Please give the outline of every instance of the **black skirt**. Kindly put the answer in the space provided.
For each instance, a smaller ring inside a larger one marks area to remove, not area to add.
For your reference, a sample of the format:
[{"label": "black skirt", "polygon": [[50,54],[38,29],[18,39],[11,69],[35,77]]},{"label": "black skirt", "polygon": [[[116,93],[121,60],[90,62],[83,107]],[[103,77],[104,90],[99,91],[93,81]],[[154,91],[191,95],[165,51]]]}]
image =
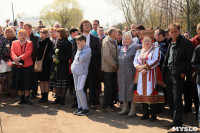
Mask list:
[{"label": "black skirt", "polygon": [[11,84],[11,88],[15,90],[31,90],[35,88],[33,88],[34,84],[33,66],[29,66],[31,67],[22,67],[18,68],[14,67],[12,69],[12,75]]}]

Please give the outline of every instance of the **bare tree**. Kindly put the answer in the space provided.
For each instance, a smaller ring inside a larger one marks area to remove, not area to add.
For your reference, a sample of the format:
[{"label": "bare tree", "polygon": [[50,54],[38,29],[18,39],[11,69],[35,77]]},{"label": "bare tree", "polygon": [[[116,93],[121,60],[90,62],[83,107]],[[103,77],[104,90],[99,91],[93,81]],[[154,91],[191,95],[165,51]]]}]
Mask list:
[{"label": "bare tree", "polygon": [[148,0],[107,0],[110,4],[114,4],[113,5],[118,7],[123,13],[126,21],[129,27],[130,27],[130,26],[134,21],[136,24],[140,24],[144,23],[144,22],[146,15],[146,9],[148,5]]}]

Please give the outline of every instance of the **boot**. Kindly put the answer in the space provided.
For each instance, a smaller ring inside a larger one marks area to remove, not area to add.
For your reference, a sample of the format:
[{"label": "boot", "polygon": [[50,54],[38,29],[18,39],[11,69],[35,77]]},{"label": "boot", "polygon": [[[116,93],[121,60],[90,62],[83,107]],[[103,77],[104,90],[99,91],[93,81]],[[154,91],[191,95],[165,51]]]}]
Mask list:
[{"label": "boot", "polygon": [[151,120],[152,122],[157,120],[157,115],[155,114],[151,114],[150,122]]},{"label": "boot", "polygon": [[22,104],[25,103],[24,99],[24,95],[20,95],[22,96],[19,96],[20,102],[19,100],[18,104]]},{"label": "boot", "polygon": [[157,104],[150,104],[151,110],[150,114],[151,112],[151,116],[150,121],[152,121],[152,122],[157,120],[156,110],[157,106]]},{"label": "boot", "polygon": [[131,102],[131,109],[129,113],[128,112],[128,116],[136,116],[136,103],[132,102]]},{"label": "boot", "polygon": [[60,105],[64,105],[65,103],[65,97],[61,97],[60,104]]},{"label": "boot", "polygon": [[41,96],[42,96],[40,100],[37,102],[42,103],[43,103],[45,93],[43,92],[41,92]]},{"label": "boot", "polygon": [[49,102],[48,101],[48,92],[44,92],[44,96],[43,103]]},{"label": "boot", "polygon": [[53,103],[54,104],[59,104],[60,102],[60,97],[57,97]]},{"label": "boot", "polygon": [[123,110],[117,114],[122,115],[128,113],[128,102],[125,102],[124,100],[123,105]]},{"label": "boot", "polygon": [[142,117],[142,120],[145,120],[149,118],[148,104],[144,103],[142,103],[142,106],[144,113]]},{"label": "boot", "polygon": [[31,105],[33,104],[29,101],[28,96],[25,96],[24,100],[26,104]]}]

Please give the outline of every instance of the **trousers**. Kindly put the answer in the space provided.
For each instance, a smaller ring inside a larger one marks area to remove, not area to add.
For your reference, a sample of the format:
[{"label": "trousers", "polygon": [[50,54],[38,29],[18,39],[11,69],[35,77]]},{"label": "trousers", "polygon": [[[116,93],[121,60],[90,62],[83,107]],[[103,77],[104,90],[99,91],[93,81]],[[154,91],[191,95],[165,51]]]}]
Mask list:
[{"label": "trousers", "polygon": [[85,95],[84,89],[85,83],[87,76],[88,75],[79,75],[73,74],[74,81],[74,85],[76,93],[77,100],[78,106],[78,108],[87,109],[88,109],[87,102],[86,93]]}]

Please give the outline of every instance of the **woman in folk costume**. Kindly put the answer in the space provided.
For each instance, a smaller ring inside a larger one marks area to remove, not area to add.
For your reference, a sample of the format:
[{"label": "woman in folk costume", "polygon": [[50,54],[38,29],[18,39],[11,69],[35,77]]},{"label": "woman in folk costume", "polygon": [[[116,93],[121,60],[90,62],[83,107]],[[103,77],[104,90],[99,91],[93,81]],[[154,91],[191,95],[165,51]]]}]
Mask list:
[{"label": "woman in folk costume", "polygon": [[[128,116],[135,116],[136,114],[135,110],[136,108],[136,103],[133,103],[133,96],[134,78],[135,72],[136,70],[132,63],[134,59],[136,51],[139,49],[139,45],[134,45],[132,41],[132,37],[130,33],[126,32],[123,36],[123,40],[122,42],[123,44],[120,50],[118,58],[119,64],[118,78],[119,94],[119,101],[123,101],[123,109],[122,111],[118,113],[120,115],[128,113]],[[129,113],[128,106],[128,102],[131,102],[131,109]]]},{"label": "woman in folk costume", "polygon": [[133,102],[138,103],[142,103],[142,107],[144,112],[142,119],[143,120],[148,119],[149,117],[149,105],[150,103],[151,111],[151,116],[150,120],[155,122],[156,118],[156,113],[157,103],[164,103],[165,101],[164,95],[162,91],[161,91],[165,86],[165,85],[162,78],[161,72],[158,65],[159,65],[160,58],[161,56],[160,52],[159,47],[154,47],[156,46],[152,43],[153,41],[153,31],[151,30],[143,30],[141,33],[141,37],[143,42],[142,45],[142,49],[139,49],[136,54],[134,60],[134,65],[136,68],[136,72],[134,82],[134,93]]}]

